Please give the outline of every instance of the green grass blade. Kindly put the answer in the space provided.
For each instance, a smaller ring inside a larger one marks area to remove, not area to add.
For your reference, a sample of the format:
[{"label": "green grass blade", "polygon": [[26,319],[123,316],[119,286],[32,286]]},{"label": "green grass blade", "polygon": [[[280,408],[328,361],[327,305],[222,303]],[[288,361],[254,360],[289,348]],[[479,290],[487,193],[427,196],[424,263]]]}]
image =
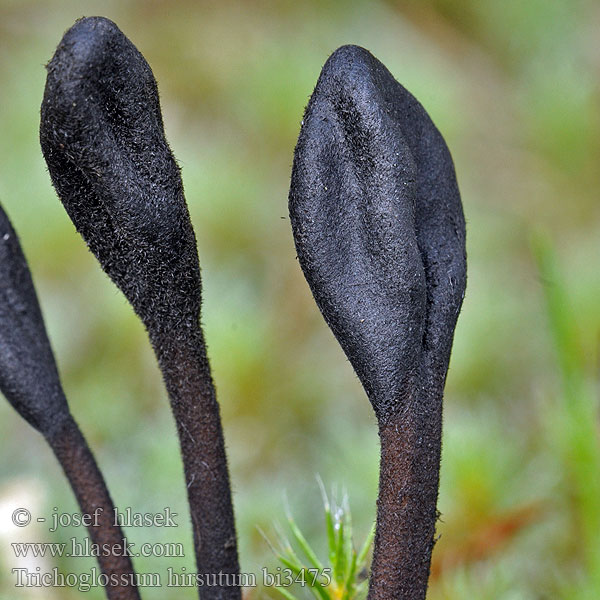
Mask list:
[{"label": "green grass blade", "polygon": [[326,528],[328,545],[328,555],[329,561],[332,566],[335,559],[335,531],[330,503],[322,480],[319,476],[317,479],[322,495],[325,515]]},{"label": "green grass blade", "polygon": [[[305,587],[309,589],[316,597],[322,600],[330,600],[329,594],[324,586],[319,581],[315,581],[314,585],[311,585],[312,582],[306,582]],[[304,577],[307,568],[303,565],[299,566],[295,563],[283,556],[279,556],[278,558],[284,566],[288,567],[297,578],[300,574]]]},{"label": "green grass blade", "polygon": [[300,558],[296,553],[288,538],[285,535],[278,523],[276,528],[278,535],[279,543],[282,548],[280,552],[276,552],[277,555],[285,556],[287,555],[288,559],[294,562],[300,567],[303,567],[303,562]]},{"label": "green grass blade", "polygon": [[351,600],[356,585],[355,581],[357,561],[357,554],[353,551],[352,555],[349,562],[350,565],[346,579],[344,583],[344,592],[341,600]]},{"label": "green grass blade", "polygon": [[357,559],[357,567],[361,569],[365,565],[367,556],[370,549],[373,543],[375,535],[375,526],[375,522],[365,540],[361,549],[358,554]]},{"label": "green grass blade", "polygon": [[299,529],[290,513],[288,513],[287,518],[290,529],[296,541],[311,564],[314,567],[322,571],[324,569],[323,565]]},{"label": "green grass blade", "polygon": [[299,600],[298,598],[289,592],[286,588],[280,587],[275,586],[273,589],[283,596],[287,600]]},{"label": "green grass blade", "polygon": [[334,577],[338,584],[340,584],[344,581],[345,575],[345,557],[346,559],[345,551],[344,520],[342,516],[336,519],[338,527],[338,532],[336,543],[336,552],[335,561],[333,565]]},{"label": "green grass blade", "polygon": [[351,563],[356,553],[354,549],[353,536],[354,536],[351,510],[350,509],[348,496],[345,492],[343,502],[343,507],[345,523],[345,541],[344,554],[345,552],[344,570],[346,570]]}]

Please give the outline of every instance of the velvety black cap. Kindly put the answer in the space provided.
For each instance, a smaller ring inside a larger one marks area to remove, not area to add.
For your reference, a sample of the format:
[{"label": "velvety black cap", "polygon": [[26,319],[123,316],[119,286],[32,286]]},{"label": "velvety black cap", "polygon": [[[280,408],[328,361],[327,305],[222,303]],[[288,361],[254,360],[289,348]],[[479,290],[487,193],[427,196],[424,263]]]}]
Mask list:
[{"label": "velvety black cap", "polygon": [[16,234],[4,210],[0,206],[0,389],[12,405],[33,427],[46,434],[51,432],[69,412],[61,387],[58,374],[30,273]]},{"label": "velvety black cap", "polygon": [[99,17],[79,19],[65,34],[47,68],[47,80],[41,110],[40,141],[53,183],[71,219],[107,273],[125,294],[149,329],[168,328],[197,321],[200,304],[200,279],[195,238],[189,217],[178,167],[165,138],[156,82],[147,61],[111,20]]},{"label": "velvety black cap", "polygon": [[[327,60],[306,110],[294,158],[289,205],[298,258],[319,308],[357,373],[380,419],[401,410],[411,391],[432,384],[444,386],[454,329],[466,284],[465,225],[452,159],[443,138],[417,100],[395,80],[384,65],[363,48],[344,45]],[[433,369],[435,381],[424,381],[425,373]]]}]

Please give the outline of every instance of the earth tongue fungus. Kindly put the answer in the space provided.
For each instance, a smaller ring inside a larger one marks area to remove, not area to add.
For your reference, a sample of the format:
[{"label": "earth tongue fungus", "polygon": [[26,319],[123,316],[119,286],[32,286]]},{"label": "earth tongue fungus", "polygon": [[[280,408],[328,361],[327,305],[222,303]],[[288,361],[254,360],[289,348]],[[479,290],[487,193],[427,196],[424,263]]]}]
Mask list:
[{"label": "earth tongue fungus", "polygon": [[105,547],[121,548],[121,552],[105,556],[101,554],[98,560],[103,573],[118,584],[107,588],[107,596],[112,600],[133,600],[139,598],[130,557],[121,555],[125,539],[120,527],[113,525],[114,506],[101,473],[89,448],[70,411],[62,388],[30,273],[15,232],[5,212],[0,207],[0,390],[19,414],[45,437],[61,465],[74,491],[82,513],[95,516],[88,530],[92,543]]},{"label": "earth tongue fungus", "polygon": [[[47,68],[47,81],[41,109],[40,141],[54,186],[72,221],[107,274],[123,292],[146,327],[161,368],[179,435],[190,507],[198,573],[236,575],[239,571],[232,503],[221,422],[202,331],[200,327],[201,284],[195,236],[189,218],[179,170],[165,138],[156,83],[148,63],[114,23],[103,17],[79,19],[65,34]],[[202,588],[202,599],[240,598],[240,588],[229,585]]]},{"label": "earth tongue fungus", "polygon": [[442,398],[454,331],[466,285],[465,224],[452,160],[444,140],[419,102],[394,79],[387,69],[367,51],[354,45],[339,48],[325,64],[305,113],[295,153],[289,198],[289,208],[298,258],[319,309],[349,359],[363,385],[377,417],[381,444],[381,458],[376,533],[369,593],[371,599],[416,600],[425,598],[436,525],[442,418]]}]

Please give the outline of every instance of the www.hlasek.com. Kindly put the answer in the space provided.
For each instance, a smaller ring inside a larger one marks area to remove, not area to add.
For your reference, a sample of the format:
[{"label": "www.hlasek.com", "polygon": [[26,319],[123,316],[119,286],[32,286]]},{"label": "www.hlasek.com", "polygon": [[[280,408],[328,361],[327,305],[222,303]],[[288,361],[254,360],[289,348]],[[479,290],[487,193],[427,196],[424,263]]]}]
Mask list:
[{"label": "www.hlasek.com", "polygon": [[15,557],[20,558],[28,558],[96,557],[122,556],[135,557],[185,557],[183,543],[144,543],[140,545],[138,550],[135,543],[128,542],[124,537],[119,544],[95,544],[88,537],[80,541],[73,537],[67,542],[55,543],[43,542],[15,542],[11,543]]},{"label": "www.hlasek.com", "polygon": [[[204,574],[188,572],[184,566],[178,571],[169,567],[165,573],[146,573],[111,575],[104,574],[94,567],[88,573],[60,573],[57,567],[45,572],[38,567],[34,572],[24,568],[13,568],[12,572],[16,578],[15,587],[60,588],[72,588],[84,593],[96,587],[136,586],[140,588],[149,587],[257,587],[260,574],[250,573],[232,574],[228,573]],[[331,582],[331,570],[327,568],[323,569],[304,569],[298,572],[285,568],[279,568],[272,572],[263,567],[261,574],[263,587],[288,587],[295,584],[314,586],[317,581],[326,586]]]}]

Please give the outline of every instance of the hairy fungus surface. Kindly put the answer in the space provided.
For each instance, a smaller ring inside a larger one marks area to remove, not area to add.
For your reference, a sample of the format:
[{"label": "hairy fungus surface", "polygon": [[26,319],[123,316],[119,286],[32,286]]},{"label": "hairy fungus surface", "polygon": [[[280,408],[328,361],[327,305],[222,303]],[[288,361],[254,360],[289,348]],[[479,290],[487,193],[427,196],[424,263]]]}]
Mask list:
[{"label": "hairy fungus surface", "polygon": [[19,414],[36,429],[45,435],[49,435],[59,427],[64,419],[69,416],[69,410],[62,389],[53,355],[29,269],[16,234],[4,210],[0,206],[0,389]]},{"label": "hairy fungus surface", "polygon": [[295,153],[288,204],[299,262],[319,308],[361,381],[378,419],[381,444],[381,462],[376,535],[369,598],[376,600],[424,600],[434,542],[441,442],[442,398],[455,326],[466,286],[465,224],[452,159],[443,138],[419,102],[396,81],[384,65],[363,48],[344,45],[327,60],[305,112]]},{"label": "hairy fungus surface", "polygon": [[142,55],[112,21],[98,16],[78,20],[65,34],[47,66],[47,79],[41,110],[40,141],[53,183],[69,216],[106,272],[126,296],[149,330],[154,332],[180,326],[195,327],[200,311],[200,278],[195,236],[190,221],[179,170],[165,137],[157,87],[150,67]]},{"label": "hairy fungus surface", "polygon": [[442,137],[419,102],[393,78],[385,66],[362,47],[345,46],[337,50],[325,64],[306,110],[296,150],[289,199],[290,214],[299,261],[321,312],[359,376],[378,416],[384,419],[402,409],[412,399],[405,397],[410,383],[419,379],[423,360],[432,360],[440,373],[447,368],[453,333],[465,289],[465,224],[451,156]]}]

